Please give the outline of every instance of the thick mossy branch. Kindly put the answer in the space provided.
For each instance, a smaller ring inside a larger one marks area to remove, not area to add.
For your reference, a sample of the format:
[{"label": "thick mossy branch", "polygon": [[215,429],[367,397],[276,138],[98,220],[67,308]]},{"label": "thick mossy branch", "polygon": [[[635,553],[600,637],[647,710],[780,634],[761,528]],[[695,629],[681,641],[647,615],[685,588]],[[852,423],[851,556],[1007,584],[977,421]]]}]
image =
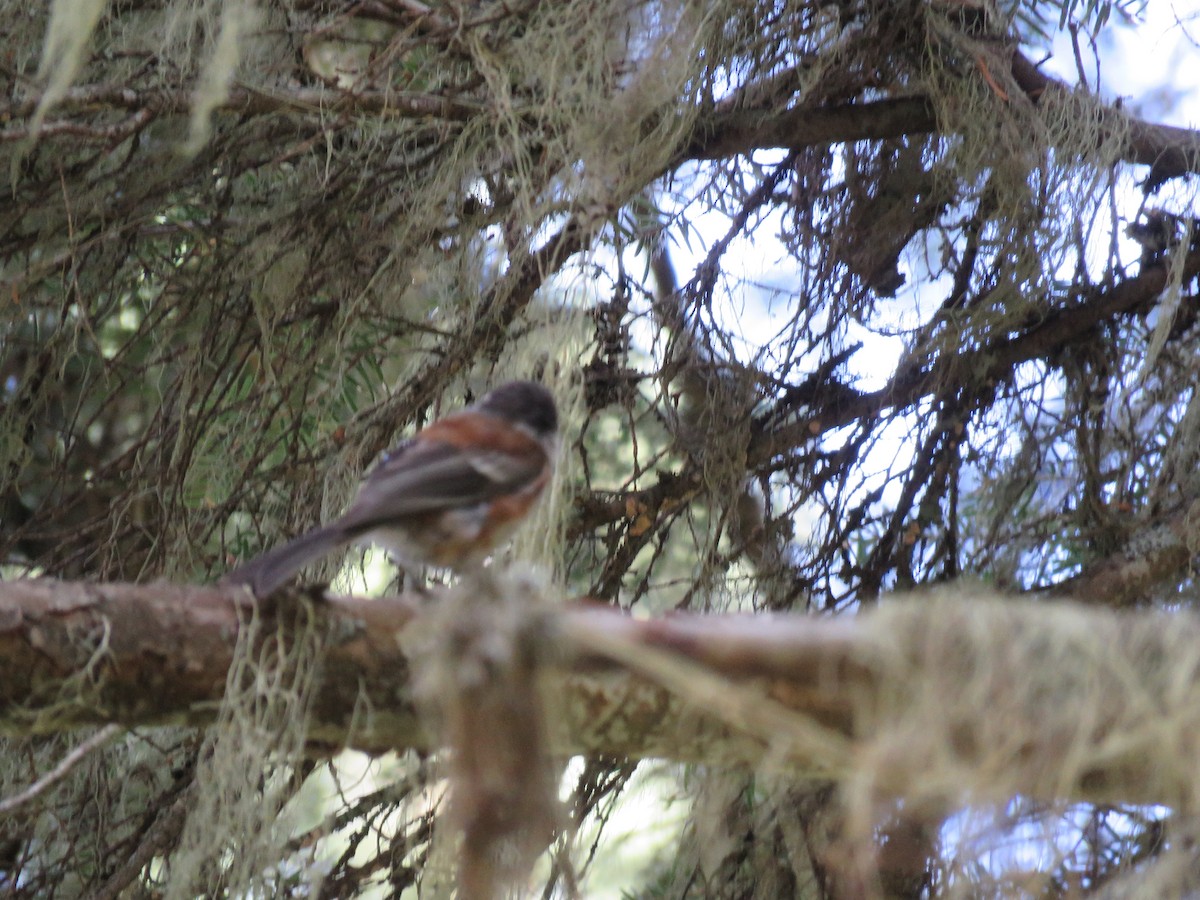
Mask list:
[{"label": "thick mossy branch", "polygon": [[[45,734],[83,725],[112,722],[128,725],[204,725],[216,721],[240,631],[249,619],[248,599],[234,591],[170,585],[107,585],[41,580],[0,584],[0,664],[4,673],[0,692],[0,732],[11,735]],[[421,733],[407,693],[408,665],[394,638],[417,614],[412,600],[365,601],[335,598],[314,601],[301,594],[290,594],[260,610],[263,640],[313,627],[299,613],[304,603],[326,637],[321,662],[323,677],[313,699],[309,741],[339,746],[349,742],[375,749],[421,745]],[[353,740],[346,739],[352,721],[360,729]]]},{"label": "thick mossy branch", "polygon": [[[966,797],[994,801],[1018,792],[1036,798],[1195,806],[1200,745],[1200,619],[1187,614],[1117,614],[1070,604],[1005,601],[968,586],[931,598],[890,601],[874,612],[836,621],[800,616],[677,616],[645,621],[590,604],[536,610],[515,630],[541,644],[541,683],[550,741],[557,754],[606,753],[638,758],[653,757],[852,780],[857,789],[954,805]],[[0,727],[9,734],[45,733],[110,720],[130,726],[210,722],[216,717],[239,630],[246,621],[245,598],[216,589],[26,581],[0,585]],[[318,751],[350,744],[373,752],[429,745],[414,710],[408,653],[446,630],[445,615],[408,597],[312,599],[296,592],[260,609],[262,636],[285,644],[299,621],[325,635],[307,740]]]}]

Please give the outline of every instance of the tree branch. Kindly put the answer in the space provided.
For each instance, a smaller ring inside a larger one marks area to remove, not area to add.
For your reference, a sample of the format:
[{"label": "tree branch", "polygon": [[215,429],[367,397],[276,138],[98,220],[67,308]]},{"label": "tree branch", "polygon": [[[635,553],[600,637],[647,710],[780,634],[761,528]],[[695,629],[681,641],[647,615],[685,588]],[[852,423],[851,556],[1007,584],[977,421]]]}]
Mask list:
[{"label": "tree branch", "polygon": [[781,111],[777,109],[742,109],[716,113],[699,124],[694,137],[681,154],[681,159],[719,159],[760,149],[783,148],[795,150],[825,144],[891,138],[934,131],[937,125],[932,104],[927,97],[917,96],[868,102],[850,103],[827,107],[796,107]]},{"label": "tree branch", "polygon": [[[1069,307],[1052,310],[1021,334],[1005,336],[978,349],[940,358],[931,370],[899,370],[884,388],[866,393],[832,380],[814,380],[789,390],[776,413],[760,416],[750,443],[746,463],[751,470],[767,468],[774,458],[817,440],[822,433],[862,420],[878,417],[888,408],[905,409],[933,394],[938,385],[1005,380],[1022,363],[1045,357],[1054,349],[1085,338],[1098,326],[1116,317],[1146,310],[1166,286],[1167,270],[1163,265],[1146,266],[1139,274],[1114,285],[1093,287]],[[568,534],[574,537],[608,524],[669,508],[693,495],[701,486],[700,474],[689,469],[679,473],[665,473],[657,483],[641,490],[618,493],[598,493],[580,498]],[[1200,275],[1200,251],[1191,251],[1184,263],[1184,281]]]},{"label": "tree branch", "polygon": [[1044,596],[1073,598],[1081,602],[1115,609],[1149,605],[1155,589],[1163,585],[1174,585],[1187,575],[1200,544],[1200,500],[1184,501],[1178,508],[1148,521],[1138,521],[1123,550],[1092,561],[1078,574],[1041,592]]},{"label": "tree branch", "polygon": [[[693,138],[671,167],[686,159],[717,159],[769,148],[795,150],[824,144],[895,138],[903,135],[932,133],[939,128],[932,100],[920,95],[813,108],[799,105],[782,111],[774,107],[736,109],[726,102],[718,111],[700,121]],[[1141,120],[1108,106],[1101,111],[1101,130],[1103,135],[1124,134],[1120,155],[1126,162],[1151,166],[1150,183],[1155,185],[1173,177],[1200,172],[1200,132]],[[1012,51],[1012,78],[1035,105],[1049,94],[1067,95],[1073,88],[1042,73],[1018,48]]]},{"label": "tree branch", "polygon": [[[343,111],[399,118],[435,117],[455,121],[464,120],[487,110],[483,104],[428,93],[397,91],[355,91],[318,87],[266,91],[234,86],[218,109],[241,115],[257,115],[301,111],[329,113]],[[181,88],[134,88],[101,84],[91,84],[72,87],[52,107],[59,112],[85,112],[92,116],[98,111],[119,109],[135,112],[149,112],[157,116],[189,113],[194,101],[194,92]],[[28,118],[36,110],[41,99],[40,95],[33,95],[0,104],[0,122]]]},{"label": "tree branch", "polygon": [[[939,129],[932,101],[923,94],[822,107],[796,106],[782,111],[775,106],[740,108],[727,101],[699,120],[692,138],[668,166],[668,171],[688,159],[719,159],[768,148],[798,149],[829,144],[931,133]],[[427,93],[396,91],[341,91],[330,88],[298,88],[268,92],[235,86],[219,109],[230,113],[263,115],[287,111],[337,112],[404,118],[434,118],[461,122],[487,112],[486,102]],[[113,126],[63,120],[44,123],[38,137],[65,134],[109,141],[144,126],[151,118],[189,112],[193,98],[189,90],[168,88],[135,89],[94,83],[70,88],[55,105],[56,111],[95,113],[97,109],[133,111],[133,117]],[[1151,183],[1200,171],[1200,132],[1144,121],[1115,108],[1104,109],[1100,126],[1108,134],[1126,134],[1121,155],[1127,162],[1151,166]],[[1012,50],[1012,78],[1035,104],[1049,93],[1069,94],[1073,88],[1042,73],[1019,49]],[[0,122],[18,122],[33,114],[41,97],[30,96],[0,104]],[[16,125],[0,131],[0,142],[28,138],[28,128]],[[753,85],[748,88],[748,96],[756,95]]]},{"label": "tree branch", "polygon": [[[215,720],[215,704],[223,694],[238,635],[252,612],[240,591],[170,585],[97,584],[37,580],[0,583],[0,734],[45,734],[81,726],[115,722],[129,727],[147,725],[206,725]],[[338,635],[328,643],[324,660],[325,676],[315,701],[310,741],[344,745],[360,693],[375,706],[371,720],[353,738],[366,749],[420,745],[424,739],[410,702],[407,698],[408,663],[392,637],[416,617],[417,605],[411,598],[377,602],[338,598],[314,604],[318,623]],[[269,630],[289,631],[297,604],[310,602],[297,593],[260,609]]]},{"label": "tree branch", "polygon": [[[1006,379],[1021,363],[1052,356],[1052,351],[1087,336],[1097,326],[1117,316],[1147,309],[1167,285],[1167,268],[1161,264],[1146,267],[1136,276],[1110,286],[1098,286],[1085,291],[1074,305],[1052,309],[1022,333],[1009,337],[1002,337],[979,348],[954,355],[939,356],[936,364],[930,369],[900,369],[881,390],[863,393],[842,391],[835,394],[833,401],[786,425],[759,433],[752,439],[747,461],[754,466],[761,466],[773,456],[809,442],[819,433],[844,426],[865,417],[877,416],[888,407],[904,408],[931,394],[938,385],[961,383],[964,378],[975,384]],[[1192,250],[1184,261],[1183,281],[1200,276],[1200,250]]]},{"label": "tree branch", "polygon": [[[1152,167],[1148,184],[1155,186],[1171,178],[1200,171],[1200,131],[1148,122],[1125,114],[1121,109],[1105,108],[1102,112],[1100,125],[1104,135],[1126,133],[1123,156],[1127,161]],[[1068,85],[1047,76],[1017,48],[1012,53],[1012,77],[1030,99],[1036,103],[1049,93],[1068,94],[1073,90]]]},{"label": "tree branch", "polygon": [[28,787],[12,797],[0,798],[0,816],[9,816],[20,807],[29,804],[67,776],[89,755],[121,732],[121,727],[113,723],[103,727],[70,751],[52,770]]},{"label": "tree branch", "polygon": [[[1036,798],[1188,805],[1200,797],[1200,619],[1190,615],[1125,615],[1067,604],[1002,602],[961,587],[951,596],[924,602],[888,602],[872,614],[834,620],[795,616],[684,616],[639,621],[607,607],[576,606],[531,612],[528,623],[544,653],[539,683],[556,754],[596,753],[767,768],[826,777],[867,772],[880,791],[911,797],[930,789],[921,774],[937,773],[937,790],[1000,798],[1017,791]],[[0,732],[31,735],[107,721],[132,726],[210,723],[215,716],[238,633],[249,615],[244,595],[209,587],[98,585],[43,580],[0,583]],[[403,648],[432,615],[411,598],[310,598],[294,591],[258,610],[270,640],[288,636],[294,612],[305,603],[326,637],[308,737],[319,749],[353,745],[371,752],[430,745],[412,707],[410,659]]]}]

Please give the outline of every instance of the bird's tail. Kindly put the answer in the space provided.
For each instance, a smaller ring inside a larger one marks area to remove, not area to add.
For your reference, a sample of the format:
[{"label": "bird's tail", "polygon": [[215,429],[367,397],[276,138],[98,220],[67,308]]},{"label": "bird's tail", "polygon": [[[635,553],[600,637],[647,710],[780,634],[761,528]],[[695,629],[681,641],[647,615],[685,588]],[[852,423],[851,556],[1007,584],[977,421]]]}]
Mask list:
[{"label": "bird's tail", "polygon": [[266,596],[284,584],[309,563],[319,560],[350,540],[339,527],[320,527],[253,559],[221,578],[222,583],[248,586],[256,596]]}]

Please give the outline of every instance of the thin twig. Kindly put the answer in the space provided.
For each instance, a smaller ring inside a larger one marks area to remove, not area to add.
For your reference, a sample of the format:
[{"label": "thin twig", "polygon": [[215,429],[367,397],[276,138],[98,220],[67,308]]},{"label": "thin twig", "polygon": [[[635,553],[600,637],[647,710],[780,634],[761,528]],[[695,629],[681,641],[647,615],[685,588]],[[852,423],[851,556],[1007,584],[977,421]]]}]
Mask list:
[{"label": "thin twig", "polygon": [[77,746],[62,759],[55,768],[21,792],[0,802],[0,816],[7,815],[36,799],[50,788],[62,780],[90,754],[106,743],[119,732],[123,730],[123,726],[113,723],[105,726]]}]

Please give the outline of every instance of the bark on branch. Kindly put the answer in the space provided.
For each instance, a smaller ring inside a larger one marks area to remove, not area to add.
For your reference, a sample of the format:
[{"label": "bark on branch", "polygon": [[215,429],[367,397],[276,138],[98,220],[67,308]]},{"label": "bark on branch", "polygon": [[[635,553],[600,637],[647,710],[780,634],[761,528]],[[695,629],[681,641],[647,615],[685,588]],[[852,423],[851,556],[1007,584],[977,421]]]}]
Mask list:
[{"label": "bark on branch", "polygon": [[[239,590],[165,584],[138,585],[32,580],[0,583],[0,734],[22,735],[50,733],[74,727],[112,722],[127,725],[204,725],[214,722],[240,631],[254,612]],[[408,597],[377,601],[340,598],[312,601],[296,593],[259,609],[268,631],[293,629],[299,604],[314,603],[313,614],[333,637],[326,644],[321,685],[315,700],[310,740],[339,746],[353,740],[368,749],[422,745],[423,737],[408,695],[409,666],[394,637],[417,617],[417,603]],[[352,738],[347,735],[359,699],[374,703],[370,723]]]},{"label": "bark on branch", "polygon": [[[1001,602],[965,587],[949,597],[922,602],[893,602],[860,617],[828,620],[799,616],[676,616],[642,621],[606,607],[574,605],[531,613],[527,630],[542,646],[542,699],[555,751],[666,758],[712,765],[764,766],[797,774],[868,778],[879,790],[900,795],[1000,798],[1019,792],[1038,798],[1193,805],[1200,798],[1200,620],[1191,615],[1123,615],[1066,604]],[[215,587],[67,583],[44,580],[0,583],[0,734],[36,734],[109,721],[131,726],[207,723],[213,721],[240,630],[250,612],[244,596]],[[294,592],[258,609],[266,634],[285,634],[297,618],[314,617],[326,636],[308,734],[318,749],[350,745],[371,751],[429,745],[412,702],[411,639],[435,614],[413,598],[310,598]]]}]

